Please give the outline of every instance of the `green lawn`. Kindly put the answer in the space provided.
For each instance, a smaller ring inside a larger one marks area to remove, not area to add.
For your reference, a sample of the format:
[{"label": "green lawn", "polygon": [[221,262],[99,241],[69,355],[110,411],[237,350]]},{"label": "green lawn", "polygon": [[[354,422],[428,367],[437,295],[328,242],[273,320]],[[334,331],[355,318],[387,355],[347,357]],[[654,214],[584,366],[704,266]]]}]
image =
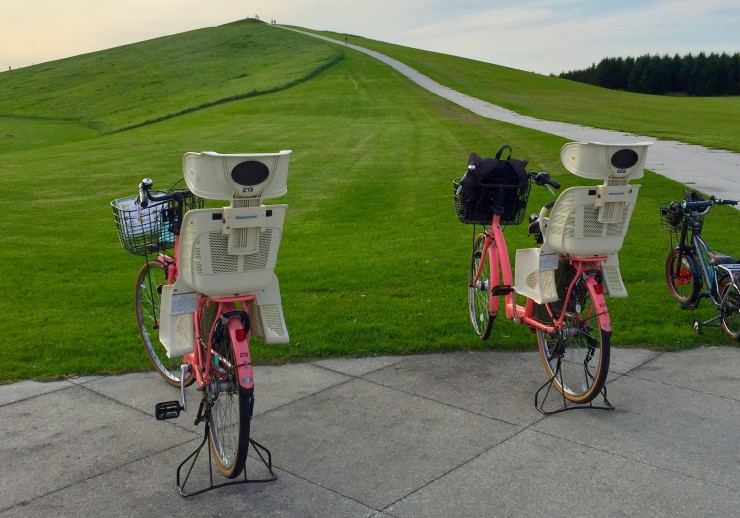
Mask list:
[{"label": "green lawn", "polygon": [[[490,153],[504,143],[512,144],[516,156],[529,158],[532,170],[549,170],[566,188],[578,179],[566,173],[557,159],[564,139],[477,117],[424,91],[370,57],[339,47],[331,47],[332,65],[291,86],[270,93],[224,103],[126,131],[93,136],[72,123],[67,142],[42,119],[17,132],[28,137],[28,147],[4,147],[0,229],[0,274],[6,296],[0,323],[5,333],[0,380],[49,379],[73,374],[118,373],[150,368],[137,334],[133,306],[133,281],[143,259],[125,253],[118,244],[109,201],[133,193],[144,175],[167,187],[181,176],[181,158],[185,151],[257,152],[293,149],[287,195],[277,201],[290,204],[277,268],[291,344],[281,345],[254,344],[253,353],[257,363],[294,361],[327,356],[396,354],[467,349],[533,349],[535,340],[526,328],[500,318],[488,343],[476,339],[467,320],[466,281],[472,228],[455,220],[450,183],[463,174],[469,152]],[[717,329],[696,336],[689,327],[694,314],[680,311],[670,299],[663,278],[663,261],[670,245],[658,226],[657,203],[681,196],[681,186],[656,175],[646,174],[629,236],[620,257],[630,298],[611,301],[615,345],[677,349],[708,344],[731,344]],[[705,237],[720,250],[733,254],[734,236],[722,230],[737,223],[737,211],[715,210],[705,225]],[[260,29],[263,53],[282,48],[283,38],[296,39],[315,49],[313,39],[257,24],[241,24],[243,30]],[[510,250],[533,245],[522,226],[507,229]],[[109,103],[89,112],[97,121],[116,111],[118,97],[99,97]],[[541,188],[530,196],[532,211],[550,198]],[[61,119],[66,107],[51,104],[42,115]],[[712,313],[706,304],[697,313],[706,317]],[[0,73],[0,92],[9,77]],[[75,82],[57,84],[62,92]],[[195,99],[188,90],[177,95]],[[276,55],[263,61],[280,61]]]}]

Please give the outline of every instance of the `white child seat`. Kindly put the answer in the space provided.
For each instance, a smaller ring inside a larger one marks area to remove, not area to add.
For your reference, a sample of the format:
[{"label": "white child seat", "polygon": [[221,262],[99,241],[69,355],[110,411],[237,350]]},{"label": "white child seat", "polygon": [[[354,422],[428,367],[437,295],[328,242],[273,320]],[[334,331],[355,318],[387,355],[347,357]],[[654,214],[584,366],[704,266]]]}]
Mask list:
[{"label": "white child seat", "polygon": [[287,177],[291,150],[284,150],[277,153],[241,154],[221,154],[213,152],[185,153],[183,160],[183,174],[189,189],[195,194],[206,199],[232,201],[231,206],[245,206],[244,200],[262,200],[282,196],[287,192]]},{"label": "white child seat", "polygon": [[[287,343],[289,339],[282,308],[278,279],[274,273],[287,205],[261,205],[263,199],[281,196],[287,192],[287,174],[291,150],[274,153],[244,154],[221,154],[213,152],[185,153],[183,160],[183,175],[191,192],[206,199],[230,201],[229,206],[220,208],[192,209],[185,214],[181,228],[179,246],[179,260],[180,268],[178,282],[181,292],[193,291],[213,298],[256,295],[256,299],[249,307],[252,333],[268,343]],[[170,319],[174,323],[185,318],[181,315]],[[163,308],[173,306],[163,300]],[[174,341],[170,339],[171,345],[174,351]]]},{"label": "white child seat", "polygon": [[187,212],[183,220],[180,236],[180,278],[197,291],[211,297],[230,297],[255,293],[266,288],[272,283],[287,205],[272,205],[255,207],[207,209],[197,209]]},{"label": "white child seat", "polygon": [[554,272],[558,263],[551,258],[560,254],[583,258],[607,256],[608,260],[602,264],[605,285],[610,296],[617,297],[626,297],[627,293],[621,278],[617,253],[621,249],[635,204],[640,185],[628,184],[629,180],[643,177],[645,159],[650,142],[623,144],[588,143],[573,142],[564,145],[561,151],[561,161],[567,170],[580,177],[603,180],[603,184],[595,186],[580,186],[568,188],[561,193],[547,217],[545,208],[540,215],[540,226],[544,241],[542,247],[517,251],[516,260],[515,289],[538,303],[557,301],[555,289]]}]

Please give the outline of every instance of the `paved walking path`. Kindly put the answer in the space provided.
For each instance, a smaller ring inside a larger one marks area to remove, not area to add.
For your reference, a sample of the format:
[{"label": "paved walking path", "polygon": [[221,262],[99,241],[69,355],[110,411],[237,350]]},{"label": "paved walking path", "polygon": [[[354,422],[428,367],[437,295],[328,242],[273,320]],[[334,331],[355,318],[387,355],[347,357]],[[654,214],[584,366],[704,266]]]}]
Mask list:
[{"label": "paved walking path", "polygon": [[[29,381],[0,386],[0,518],[62,516],[211,516],[428,518],[441,517],[554,516],[734,517],[740,507],[740,348],[709,348],[673,353],[614,348],[607,393],[616,410],[577,410],[544,417],[534,406],[534,393],[546,378],[537,353],[484,352],[317,361],[313,363],[255,367],[257,386],[253,438],[271,449],[278,481],[264,484],[226,487],[184,500],[175,487],[175,468],[196,446],[204,428],[192,426],[197,393],[190,389],[190,410],[175,420],[159,422],[153,416],[155,402],[177,398],[178,392],[152,373],[40,383]],[[206,481],[206,453],[195,467],[192,491]],[[251,477],[264,474],[253,457],[249,459]]]},{"label": "paved walking path", "polygon": [[[599,129],[567,123],[547,121],[519,114],[512,111],[456,91],[440,84],[399,61],[377,52],[352,44],[346,44],[350,48],[365,53],[387,64],[423,88],[469,110],[478,115],[559,136],[575,141],[610,142],[654,142],[648,153],[646,164],[647,169],[677,181],[705,193],[728,199],[740,200],[740,153],[709,149],[701,146],[614,131]],[[343,46],[341,41],[302,31],[295,31]],[[740,210],[740,205],[735,207]]]}]

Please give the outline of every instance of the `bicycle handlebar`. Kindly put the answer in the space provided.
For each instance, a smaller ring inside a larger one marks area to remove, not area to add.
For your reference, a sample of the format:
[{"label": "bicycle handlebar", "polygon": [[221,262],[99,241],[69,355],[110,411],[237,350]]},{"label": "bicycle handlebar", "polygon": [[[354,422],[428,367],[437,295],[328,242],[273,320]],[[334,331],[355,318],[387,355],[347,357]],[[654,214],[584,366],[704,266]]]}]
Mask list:
[{"label": "bicycle handlebar", "polygon": [[713,205],[718,204],[737,205],[739,201],[731,200],[719,199],[712,196],[708,200],[686,201],[679,204],[684,210],[691,210],[700,215],[705,215]]},{"label": "bicycle handlebar", "polygon": [[139,203],[141,208],[147,208],[149,203],[149,199],[150,199],[148,191],[153,185],[153,181],[149,178],[144,178],[139,185]]},{"label": "bicycle handlebar", "polygon": [[139,185],[139,204],[141,208],[147,208],[150,201],[160,201],[181,200],[192,194],[189,190],[172,192],[157,196],[150,194],[149,191],[153,185],[153,181],[149,178],[144,178]]},{"label": "bicycle handlebar", "polygon": [[538,185],[543,186],[547,185],[551,186],[556,189],[560,189],[561,185],[555,180],[550,177],[549,173],[545,172],[532,172],[528,174],[535,182]]}]

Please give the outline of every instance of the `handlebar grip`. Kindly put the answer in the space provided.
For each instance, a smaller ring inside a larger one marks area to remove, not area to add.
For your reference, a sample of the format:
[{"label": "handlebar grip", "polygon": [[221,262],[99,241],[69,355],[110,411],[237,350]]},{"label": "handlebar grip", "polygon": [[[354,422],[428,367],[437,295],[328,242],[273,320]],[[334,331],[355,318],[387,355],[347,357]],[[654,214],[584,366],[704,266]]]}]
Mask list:
[{"label": "handlebar grip", "polygon": [[712,203],[711,201],[701,200],[703,201],[685,201],[683,204],[685,208],[690,209],[697,209],[709,207]]},{"label": "handlebar grip", "polygon": [[537,185],[544,186],[548,185],[558,190],[561,186],[560,183],[550,177],[549,173],[542,171],[544,172],[536,172],[530,173],[530,177],[534,179],[534,180]]},{"label": "handlebar grip", "polygon": [[738,204],[738,201],[732,200],[728,200],[722,199],[724,200],[718,200],[718,203],[725,204],[733,205],[733,206]]},{"label": "handlebar grip", "polygon": [[153,181],[148,178],[144,178],[139,186],[139,204],[141,208],[147,208],[149,204],[148,190],[153,186]]}]

